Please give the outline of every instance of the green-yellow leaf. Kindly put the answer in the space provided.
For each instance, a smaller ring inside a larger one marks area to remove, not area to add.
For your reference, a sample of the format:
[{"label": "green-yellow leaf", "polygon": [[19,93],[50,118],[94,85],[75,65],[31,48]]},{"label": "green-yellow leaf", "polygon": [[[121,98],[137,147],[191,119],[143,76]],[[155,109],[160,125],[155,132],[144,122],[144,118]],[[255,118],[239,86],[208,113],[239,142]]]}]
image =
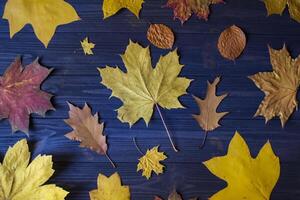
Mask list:
[{"label": "green-yellow leaf", "polygon": [[119,121],[126,122],[131,126],[141,118],[148,124],[152,116],[154,105],[158,105],[166,109],[183,108],[183,107],[177,98],[186,93],[186,89],[189,87],[191,80],[183,77],[178,77],[179,74],[183,66],[179,62],[179,57],[176,50],[169,53],[165,56],[161,56],[155,68],[152,67],[150,52],[149,47],[144,48],[137,43],[130,42],[125,52],[121,57],[127,69],[127,73],[125,73],[117,67],[108,67],[98,69],[102,78],[102,83],[108,88],[112,90],[112,95],[120,99],[124,104],[117,110]]},{"label": "green-yellow leaf", "polygon": [[36,35],[41,42],[47,47],[56,30],[57,26],[70,23],[76,21],[80,19],[75,10],[71,5],[63,0],[8,0],[5,7],[3,18],[9,20],[10,34],[11,38],[18,32],[27,24],[31,24]]},{"label": "green-yellow leaf", "polygon": [[204,165],[216,176],[227,182],[227,187],[210,197],[209,200],[269,200],[272,191],[278,180],[280,172],[280,162],[278,157],[273,152],[270,142],[267,142],[261,149],[257,157],[256,158],[252,158],[247,144],[237,131],[229,145],[227,155],[213,158],[208,161],[204,162]]},{"label": "green-yellow leaf", "polygon": [[130,10],[138,19],[140,11],[142,8],[143,0],[104,0],[103,3],[103,8],[104,19],[105,19],[114,15],[120,10],[124,8]]},{"label": "green-yellow leaf", "polygon": [[39,155],[29,164],[30,154],[27,143],[25,138],[17,143],[12,147],[9,148],[5,156],[2,165],[0,162],[0,200],[5,200],[64,200],[68,193],[61,188],[53,184],[43,185],[54,173],[53,167],[52,156],[43,156]]},{"label": "green-yellow leaf", "polygon": [[144,176],[148,179],[151,177],[152,171],[156,173],[158,175],[162,173],[163,173],[164,165],[163,165],[159,162],[162,161],[166,159],[168,157],[163,153],[165,152],[159,152],[158,150],[158,146],[156,146],[149,150],[147,150],[146,154],[139,159],[139,162],[137,166],[137,171],[138,171],[142,170],[143,171],[142,175]]},{"label": "green-yellow leaf", "polygon": [[94,190],[90,191],[90,199],[93,200],[130,200],[130,191],[129,186],[122,186],[120,177],[118,173],[117,172],[115,173],[109,177],[107,177],[101,174],[99,174],[97,184],[98,184],[98,188]]},{"label": "green-yellow leaf", "polygon": [[283,15],[282,14],[287,4],[291,18],[295,20],[300,23],[300,1],[298,0],[264,0],[265,5],[268,13],[268,15],[277,14]]}]

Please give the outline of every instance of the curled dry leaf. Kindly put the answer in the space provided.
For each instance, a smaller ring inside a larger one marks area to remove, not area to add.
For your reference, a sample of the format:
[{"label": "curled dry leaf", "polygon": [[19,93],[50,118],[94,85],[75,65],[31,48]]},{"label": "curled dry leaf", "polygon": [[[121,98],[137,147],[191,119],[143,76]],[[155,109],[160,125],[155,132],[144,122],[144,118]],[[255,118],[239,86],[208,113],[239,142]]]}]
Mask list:
[{"label": "curled dry leaf", "polygon": [[209,198],[209,200],[269,200],[271,193],[279,178],[280,172],[280,162],[278,157],[273,152],[270,142],[267,142],[260,150],[256,158],[252,158],[248,145],[238,132],[236,132],[229,145],[227,155],[213,158],[203,163],[214,175],[227,182],[227,187],[226,187]]},{"label": "curled dry leaf", "polygon": [[94,190],[90,191],[90,200],[130,200],[130,190],[129,186],[123,186],[121,182],[121,178],[117,172],[115,173],[109,177],[107,177],[101,174],[99,174],[97,182],[98,188]]},{"label": "curled dry leaf", "polygon": [[168,157],[163,153],[165,152],[159,152],[158,150],[158,146],[155,147],[154,146],[151,150],[147,150],[146,154],[139,159],[139,162],[137,166],[137,171],[143,170],[141,171],[143,171],[142,175],[146,177],[148,179],[151,177],[152,171],[156,173],[158,175],[162,173],[163,173],[164,165],[163,165],[159,162],[162,161],[166,159]]},{"label": "curled dry leaf", "polygon": [[105,155],[114,167],[115,167],[114,163],[111,160],[107,154],[107,149],[108,149],[106,141],[106,136],[103,135],[104,123],[99,124],[98,113],[92,115],[90,107],[86,103],[83,109],[72,105],[73,104],[68,103],[70,109],[69,114],[69,119],[64,120],[67,124],[73,128],[73,130],[65,135],[68,139],[78,141],[80,142],[80,147],[84,147],[89,148],[94,151],[101,155]]},{"label": "curled dry leaf", "polygon": [[51,71],[39,64],[37,59],[32,63],[23,68],[21,58],[17,58],[8,68],[2,76],[0,76],[0,119],[8,118],[12,128],[12,132],[19,130],[28,134],[29,124],[29,118],[31,113],[35,113],[44,116],[47,110],[54,110],[54,109],[50,101],[52,95],[40,90],[40,85],[47,77]]},{"label": "curled dry leaf", "polygon": [[259,106],[254,116],[261,116],[265,117],[265,121],[267,122],[274,117],[277,116],[280,118],[282,127],[283,127],[291,115],[298,106],[298,103],[296,99],[299,86],[300,86],[300,62],[299,55],[295,60],[291,57],[285,45],[281,50],[276,50],[269,47],[270,60],[273,68],[273,72],[261,72],[256,74],[249,77],[255,84],[257,87],[265,93],[265,97]]},{"label": "curled dry leaf", "polygon": [[171,49],[173,46],[175,38],[174,35],[173,31],[167,26],[163,24],[151,24],[147,32],[147,39],[155,46],[159,48],[166,49]]},{"label": "curled dry leaf", "polygon": [[240,56],[240,55],[243,51],[246,45],[246,37],[243,31],[238,27],[234,25],[224,30],[221,34],[218,41],[218,49],[221,55],[225,58],[231,60],[235,60],[236,58]]}]

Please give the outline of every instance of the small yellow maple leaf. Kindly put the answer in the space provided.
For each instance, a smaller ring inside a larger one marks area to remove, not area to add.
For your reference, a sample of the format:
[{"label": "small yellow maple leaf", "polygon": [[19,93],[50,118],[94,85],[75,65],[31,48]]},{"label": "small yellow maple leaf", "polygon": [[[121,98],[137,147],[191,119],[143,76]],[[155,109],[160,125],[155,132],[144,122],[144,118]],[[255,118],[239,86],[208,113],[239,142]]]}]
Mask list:
[{"label": "small yellow maple leaf", "polygon": [[70,23],[74,21],[80,20],[80,19],[75,10],[71,5],[63,0],[41,0],[43,1],[35,0],[10,0],[6,2],[3,18],[9,20],[10,34],[11,38],[18,32],[27,24],[31,24],[36,35],[39,40],[47,47],[55,32],[57,26]]},{"label": "small yellow maple leaf", "polygon": [[125,8],[129,10],[138,18],[139,18],[139,13],[142,8],[143,0],[104,0],[102,10],[103,8],[104,19],[105,19],[114,15],[120,10],[123,8]]},{"label": "small yellow maple leaf", "polygon": [[130,200],[130,191],[129,186],[122,186],[120,177],[118,173],[117,172],[115,173],[109,177],[107,177],[101,174],[99,174],[97,182],[98,186],[98,189],[97,189],[90,191],[90,199],[93,200]]},{"label": "small yellow maple leaf", "polygon": [[30,157],[30,153],[28,148],[27,141],[23,139],[8,149],[2,164],[0,162],[0,175],[1,179],[0,184],[0,200],[31,200],[35,199],[40,200],[63,200],[67,196],[68,192],[57,186],[53,184],[42,185],[53,175],[54,171],[52,168],[53,164],[51,156],[40,155],[35,158],[31,163],[29,163]]},{"label": "small yellow maple leaf", "polygon": [[90,43],[88,37],[87,37],[82,41],[80,41],[81,43],[82,48],[86,56],[87,55],[93,55],[93,51],[92,50],[95,46],[95,44],[91,42]]},{"label": "small yellow maple leaf", "polygon": [[272,191],[278,180],[280,173],[280,162],[278,157],[273,152],[270,142],[267,142],[261,149],[257,157],[256,158],[252,158],[247,144],[238,132],[236,132],[229,145],[227,155],[213,158],[203,163],[214,175],[227,182],[227,187],[210,197],[209,200],[269,200]]},{"label": "small yellow maple leaf", "polygon": [[155,146],[157,147],[153,147],[151,150],[147,150],[146,154],[142,157],[139,160],[139,162],[137,166],[137,171],[138,171],[142,170],[143,171],[142,175],[146,177],[148,179],[151,177],[152,171],[156,173],[158,175],[164,172],[163,171],[164,166],[159,162],[164,160],[168,157],[163,153],[165,152],[159,152],[158,149],[159,146]]},{"label": "small yellow maple leaf", "polygon": [[269,15],[276,14],[280,14],[281,16],[283,12],[287,5],[291,18],[293,19],[300,23],[300,1],[298,0],[263,0],[263,1],[265,4],[268,14]]}]

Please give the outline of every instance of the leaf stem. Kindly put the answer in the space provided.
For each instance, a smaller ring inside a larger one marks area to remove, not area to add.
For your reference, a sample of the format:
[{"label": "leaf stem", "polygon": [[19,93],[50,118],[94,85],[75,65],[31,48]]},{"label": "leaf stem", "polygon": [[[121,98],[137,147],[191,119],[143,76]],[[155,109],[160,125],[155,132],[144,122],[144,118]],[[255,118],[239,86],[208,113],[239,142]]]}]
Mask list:
[{"label": "leaf stem", "polygon": [[206,132],[205,130],[205,135],[201,145],[200,148],[201,149],[203,149],[204,145],[205,146],[208,134],[207,130]]},{"label": "leaf stem", "polygon": [[170,142],[172,146],[174,151],[177,152],[178,152],[178,150],[175,146],[171,137],[170,133],[163,117],[160,109],[158,105],[159,104],[155,104],[157,110],[161,119],[167,134]]},{"label": "leaf stem", "polygon": [[141,155],[145,155],[144,154],[141,150],[137,144],[136,139],[137,138],[133,137],[133,142],[136,148]]},{"label": "leaf stem", "polygon": [[106,158],[108,159],[111,164],[113,168],[116,168],[116,166],[107,153],[105,153]]}]

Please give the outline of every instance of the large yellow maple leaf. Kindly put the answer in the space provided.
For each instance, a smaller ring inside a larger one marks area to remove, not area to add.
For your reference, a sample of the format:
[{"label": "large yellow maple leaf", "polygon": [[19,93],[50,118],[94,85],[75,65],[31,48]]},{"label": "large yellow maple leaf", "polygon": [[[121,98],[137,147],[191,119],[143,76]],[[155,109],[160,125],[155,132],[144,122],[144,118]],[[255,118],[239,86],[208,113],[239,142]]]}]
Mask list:
[{"label": "large yellow maple leaf", "polygon": [[3,18],[9,20],[10,34],[11,38],[18,32],[27,24],[31,24],[36,35],[39,40],[47,47],[54,34],[56,30],[57,26],[70,23],[76,21],[80,19],[75,10],[71,5],[63,0],[8,0],[5,6]]},{"label": "large yellow maple leaf", "polygon": [[117,172],[115,173],[109,177],[107,177],[101,174],[99,174],[97,182],[98,186],[98,188],[94,190],[90,191],[90,199],[93,200],[130,200],[130,191],[129,186],[122,186],[120,177],[118,173]]},{"label": "large yellow maple leaf", "polygon": [[247,144],[237,131],[229,144],[227,156],[216,157],[203,163],[215,176],[216,176],[227,182],[227,187],[210,197],[209,200],[268,200],[273,189],[278,180],[280,173],[280,162],[278,157],[273,152],[270,142],[267,142],[262,148],[256,158],[252,158]]},{"label": "large yellow maple leaf", "polygon": [[291,18],[295,20],[300,23],[300,1],[298,0],[263,0],[265,4],[268,14],[269,15],[276,14],[280,14],[281,16],[283,12],[286,7],[287,4],[288,8]]},{"label": "large yellow maple leaf", "polygon": [[140,11],[142,9],[142,5],[144,1],[145,0],[104,0],[102,10],[103,8],[104,19],[105,19],[114,15],[120,10],[124,8],[130,10],[138,19]]},{"label": "large yellow maple leaf", "polygon": [[53,165],[51,156],[38,156],[29,164],[30,157],[30,153],[28,148],[27,141],[24,139],[15,144],[12,148],[10,147],[7,152],[5,156],[2,165],[0,162],[0,199],[3,200],[63,200],[66,196],[69,193],[53,184],[43,185],[49,178],[53,175],[54,171],[52,168]]},{"label": "large yellow maple leaf", "polygon": [[159,162],[162,161],[166,159],[168,157],[163,153],[165,152],[159,152],[158,150],[158,146],[156,146],[149,150],[147,150],[146,154],[139,159],[139,162],[137,166],[137,171],[143,170],[141,171],[143,171],[142,175],[146,177],[148,179],[151,177],[152,171],[156,173],[157,175],[163,173],[164,165],[163,165]]},{"label": "large yellow maple leaf", "polygon": [[269,47],[270,59],[273,68],[273,72],[260,72],[249,77],[255,84],[259,88],[265,93],[265,97],[259,106],[254,116],[264,116],[266,121],[267,122],[274,117],[276,116],[280,117],[282,128],[293,112],[297,107],[298,103],[296,99],[297,93],[300,83],[300,58],[292,59],[285,45],[281,50],[276,50]]},{"label": "large yellow maple leaf", "polygon": [[125,73],[118,68],[111,67],[101,68],[98,69],[102,78],[102,83],[108,88],[112,90],[112,95],[122,100],[123,104],[117,111],[119,120],[123,122],[127,122],[131,126],[141,118],[148,124],[153,113],[153,108],[155,104],[167,109],[178,108],[183,108],[178,99],[179,96],[186,94],[186,90],[190,84],[191,80],[183,77],[177,77],[179,74],[183,66],[179,62],[179,57],[176,50],[169,53],[165,56],[161,56],[155,68],[152,67],[149,47],[144,48],[137,43],[130,42],[125,52],[121,57],[127,69],[127,73]]}]

